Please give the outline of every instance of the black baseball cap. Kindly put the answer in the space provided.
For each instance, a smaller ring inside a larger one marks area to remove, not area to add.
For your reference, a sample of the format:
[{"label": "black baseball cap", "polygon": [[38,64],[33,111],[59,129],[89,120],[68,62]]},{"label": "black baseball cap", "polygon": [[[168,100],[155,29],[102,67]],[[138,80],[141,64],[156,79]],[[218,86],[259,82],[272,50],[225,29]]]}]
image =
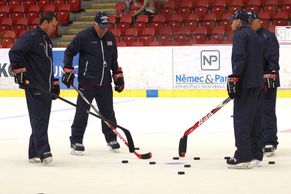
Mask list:
[{"label": "black baseball cap", "polygon": [[104,28],[110,27],[109,26],[109,18],[107,13],[102,11],[100,12],[98,12],[95,17],[95,20],[99,25],[100,26]]},{"label": "black baseball cap", "polygon": [[239,19],[243,21],[248,22],[249,18],[249,17],[248,13],[244,10],[239,10],[235,12],[233,16],[230,17],[230,20]]},{"label": "black baseball cap", "polygon": [[249,12],[248,13],[250,21],[251,20],[260,19],[258,15],[259,14],[257,14],[253,11]]}]

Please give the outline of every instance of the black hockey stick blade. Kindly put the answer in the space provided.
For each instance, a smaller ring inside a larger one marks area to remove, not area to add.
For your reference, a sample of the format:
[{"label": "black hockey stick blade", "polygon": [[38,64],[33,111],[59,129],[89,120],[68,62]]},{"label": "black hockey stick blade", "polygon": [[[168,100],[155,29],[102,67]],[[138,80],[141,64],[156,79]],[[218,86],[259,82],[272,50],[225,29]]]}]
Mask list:
[{"label": "black hockey stick blade", "polygon": [[134,154],[140,159],[150,159],[152,157],[152,153],[151,152],[144,154],[140,154],[135,151],[134,150]]},{"label": "black hockey stick blade", "polygon": [[187,149],[187,137],[189,136],[184,136],[180,139],[179,144],[179,156],[181,157],[185,157],[185,156]]}]

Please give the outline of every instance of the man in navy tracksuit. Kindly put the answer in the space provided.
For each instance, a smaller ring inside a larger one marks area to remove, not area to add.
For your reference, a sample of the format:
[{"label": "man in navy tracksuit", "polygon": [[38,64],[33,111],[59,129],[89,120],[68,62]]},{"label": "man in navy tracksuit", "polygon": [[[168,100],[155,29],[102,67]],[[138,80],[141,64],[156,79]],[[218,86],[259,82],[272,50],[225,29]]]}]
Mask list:
[{"label": "man in navy tracksuit", "polygon": [[[15,81],[21,88],[25,89],[25,93],[32,131],[29,143],[29,150],[28,154],[29,158],[29,162],[33,163],[42,162],[46,165],[52,161],[52,156],[48,139],[48,128],[52,99],[56,99],[56,95],[59,95],[59,84],[58,80],[54,78],[53,74],[52,43],[48,36],[56,30],[57,24],[56,16],[51,12],[45,12],[40,19],[40,25],[33,30],[26,33],[19,39],[16,42],[9,52],[9,55],[12,71],[15,77]],[[54,95],[50,95],[51,91]],[[36,88],[41,88],[40,90]]]},{"label": "man in navy tracksuit", "polygon": [[269,157],[273,155],[276,148],[278,144],[277,129],[276,106],[276,101],[277,89],[280,85],[279,76],[279,44],[277,39],[275,35],[267,30],[261,26],[261,22],[258,15],[254,12],[249,12],[250,21],[250,25],[253,30],[257,33],[264,43],[263,51],[264,59],[263,63],[264,71],[264,81],[265,79],[264,94],[263,107],[264,111],[263,118],[264,142],[265,147],[264,148],[265,155]]},{"label": "man in navy tracksuit", "polygon": [[[113,78],[116,91],[121,92],[124,87],[124,82],[122,69],[118,66],[117,57],[117,49],[115,37],[108,29],[109,22],[108,19],[108,15],[104,12],[99,12],[96,16],[93,26],[86,29],[77,34],[73,41],[68,46],[65,52],[63,69],[64,73],[62,80],[65,85],[69,88],[72,84],[74,79],[74,68],[72,64],[73,57],[79,53],[78,79],[79,83],[79,89],[91,103],[93,99],[95,99],[101,115],[115,124],[116,124],[115,114],[113,108],[113,95],[111,83]],[[83,142],[83,138],[87,124],[88,114],[80,108],[77,108],[72,126],[71,127],[72,132],[70,138],[72,151],[71,153],[75,155],[82,155],[85,149]],[[116,135],[102,120],[102,132],[104,133],[107,144],[112,150],[116,150],[120,148],[120,146],[116,139]],[[82,98],[80,95],[78,95],[77,102],[78,107],[89,109],[90,107]],[[112,77],[111,70],[113,74]]]},{"label": "man in navy tracksuit", "polygon": [[262,42],[254,31],[247,26],[248,22],[248,15],[246,11],[240,10],[234,14],[231,27],[235,32],[233,40],[232,55],[231,62],[232,60],[232,74],[228,76],[227,89],[228,93],[231,98],[234,98],[234,127],[236,151],[233,158],[227,160],[228,168],[252,168],[253,164],[259,166],[263,156],[263,133],[261,124],[262,116],[262,112],[263,64],[263,59]]}]

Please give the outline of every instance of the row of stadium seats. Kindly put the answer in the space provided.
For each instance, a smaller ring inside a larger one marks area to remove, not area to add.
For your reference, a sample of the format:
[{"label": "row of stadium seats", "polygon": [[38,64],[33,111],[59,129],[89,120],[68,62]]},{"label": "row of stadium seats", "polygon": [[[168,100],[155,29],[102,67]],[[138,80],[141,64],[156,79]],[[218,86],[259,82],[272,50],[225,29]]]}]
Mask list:
[{"label": "row of stadium seats", "polygon": [[67,24],[69,23],[69,19],[70,13],[71,8],[69,4],[63,4],[58,7],[57,11],[55,7],[52,3],[52,5],[47,5],[41,9],[39,5],[31,5],[26,11],[23,5],[19,5],[15,6],[11,9],[6,5],[0,7],[0,24],[3,19],[11,18],[10,19],[12,20],[12,24],[15,24],[18,20],[19,19],[24,17],[29,18],[27,19],[31,21],[33,18],[41,16],[40,15],[40,14],[46,11],[50,11],[55,12],[58,18],[60,24]]},{"label": "row of stadium seats", "polygon": [[[4,31],[9,31],[14,30],[17,38],[21,35],[28,30],[32,29],[39,24],[39,18],[42,13],[46,11],[51,11],[56,13],[58,20],[59,24],[65,25],[69,23],[70,16],[70,12],[73,11],[80,10],[80,0],[75,1],[57,0],[52,1],[48,0],[41,0],[37,1],[31,0],[11,0],[6,2],[2,1],[2,5],[0,5],[0,33]],[[57,30],[51,37],[57,37]],[[68,4],[72,2],[72,4]]]},{"label": "row of stadium seats", "polygon": [[[164,45],[164,44],[168,45],[169,42],[176,42],[180,45],[191,45],[195,43],[200,44],[209,43],[209,41],[214,42],[216,44],[220,44],[231,43],[233,36],[233,31],[227,34],[223,26],[217,26],[212,29],[212,31],[208,31],[205,26],[201,26],[197,27],[194,31],[186,27],[182,27],[176,31],[173,31],[169,26],[163,26],[163,27],[156,29],[154,27],[150,27],[144,28],[140,35],[137,28],[130,28],[126,29],[125,33],[122,35],[120,29],[112,29],[111,31],[115,36],[118,43],[124,43],[128,46],[133,46],[137,44],[142,44],[148,47],[148,43],[155,41],[160,43],[160,45]],[[267,30],[274,31],[274,26],[270,26]],[[142,43],[136,43],[140,41]]]},{"label": "row of stadium seats", "polygon": [[[168,2],[165,2],[159,12],[163,14],[168,17],[175,13],[181,14],[182,18],[185,20],[190,13],[196,13],[199,17],[199,19],[203,19],[206,14],[211,13],[216,17],[219,18],[223,13],[228,12],[234,13],[234,12],[243,8],[248,11],[252,10],[258,12],[264,11],[269,13],[271,20],[275,16],[278,11],[286,11],[290,18],[291,14],[291,0],[168,0]],[[117,16],[125,6],[123,2],[119,2],[116,6],[116,10]]]},{"label": "row of stadium seats", "polygon": [[196,12],[201,19],[208,13],[212,13],[216,15],[216,17],[220,17],[224,12],[230,12],[234,13],[234,12],[243,8],[249,11],[253,10],[257,12],[263,11],[271,13],[270,14],[271,19],[279,10],[287,11],[289,14],[291,10],[290,11],[291,0],[281,0],[283,1],[277,0],[218,0],[214,1],[202,0],[193,1],[189,0],[185,0],[177,1],[170,0],[165,3],[161,12],[165,14],[172,14],[174,11],[183,15],[186,15],[192,12]]},{"label": "row of stadium seats", "polygon": [[[120,29],[122,36],[128,28],[133,27],[137,28],[138,34],[139,35],[141,34],[144,28],[148,27],[152,27],[156,29],[156,30],[161,27],[168,26],[175,32],[176,31],[183,27],[189,28],[191,31],[195,31],[198,26],[206,27],[210,33],[214,27],[222,27],[226,33],[231,33],[230,24],[228,18],[234,14],[229,12],[223,14],[220,19],[216,19],[212,14],[207,14],[204,18],[204,20],[200,20],[197,14],[194,13],[190,14],[184,21],[180,14],[174,14],[167,19],[163,14],[158,14],[153,16],[153,18],[150,18],[146,15],[140,15],[134,20],[130,15],[122,16],[119,20],[114,16],[110,16],[109,19],[110,25],[110,29]],[[270,24],[274,26],[283,26],[288,25],[288,19],[282,19],[282,15],[286,14],[286,12],[282,12],[278,13],[278,17],[277,17],[272,20],[271,21],[268,12],[260,12],[259,15],[261,19],[262,23],[264,27],[268,28]]]},{"label": "row of stadium seats", "polygon": [[47,6],[50,5],[54,5],[55,9],[58,10],[60,6],[66,4],[70,5],[70,11],[75,12],[79,12],[81,7],[81,0],[5,0],[1,0],[0,2],[0,6],[4,6],[4,5],[8,6],[11,10],[16,6],[22,5],[23,6],[25,11],[28,11],[31,6],[34,5],[38,5],[41,11]]}]

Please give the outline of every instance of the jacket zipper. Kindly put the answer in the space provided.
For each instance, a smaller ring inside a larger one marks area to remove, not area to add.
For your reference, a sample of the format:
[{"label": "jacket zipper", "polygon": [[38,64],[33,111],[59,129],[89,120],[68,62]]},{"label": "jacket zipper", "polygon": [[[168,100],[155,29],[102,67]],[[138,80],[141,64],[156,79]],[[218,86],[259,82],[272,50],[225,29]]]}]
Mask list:
[{"label": "jacket zipper", "polygon": [[84,76],[85,76],[87,71],[88,65],[88,61],[86,61],[85,68],[83,75]]},{"label": "jacket zipper", "polygon": [[99,85],[101,86],[103,82],[104,76],[104,68],[106,67],[106,63],[104,57],[104,52],[103,43],[101,39],[100,38],[101,49],[103,62],[102,73],[101,79]]},{"label": "jacket zipper", "polygon": [[45,35],[44,34],[43,38],[45,45],[45,49],[44,47],[46,55],[50,61],[50,65],[51,69],[50,67],[49,83],[49,91],[51,91],[51,84],[52,70],[52,60],[49,56],[48,51],[48,44],[45,39]]}]

